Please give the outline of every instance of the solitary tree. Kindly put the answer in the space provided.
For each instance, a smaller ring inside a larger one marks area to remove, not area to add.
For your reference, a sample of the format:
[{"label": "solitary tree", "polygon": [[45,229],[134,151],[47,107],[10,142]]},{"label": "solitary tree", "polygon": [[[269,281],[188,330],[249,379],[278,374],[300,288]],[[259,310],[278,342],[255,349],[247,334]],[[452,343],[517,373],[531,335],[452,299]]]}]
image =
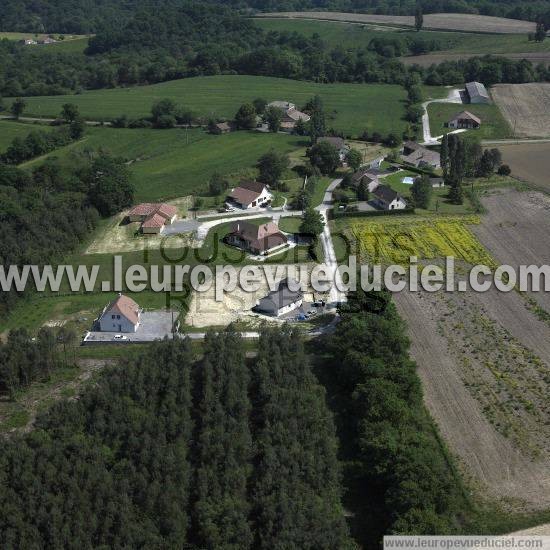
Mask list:
[{"label": "solitary tree", "polygon": [[349,167],[354,171],[358,170],[361,165],[362,161],[362,156],[359,151],[355,149],[351,149],[346,155],[346,161]]},{"label": "solitary tree", "polygon": [[71,103],[67,103],[62,106],[61,117],[66,121],[64,122],[70,123],[76,120],[80,115],[78,106]]},{"label": "solitary tree", "polygon": [[253,104],[249,103],[241,105],[235,116],[235,123],[239,129],[251,129],[255,128],[256,124],[256,111]]},{"label": "solitary tree", "polygon": [[535,39],[535,41],[540,42],[544,41],[546,37],[546,27],[544,23],[545,22],[539,21],[536,26]]},{"label": "solitary tree", "polygon": [[423,12],[422,7],[420,2],[418,2],[416,7],[415,16],[415,27],[417,31],[421,30],[423,26]]},{"label": "solitary tree", "polygon": [[17,98],[12,104],[10,110],[13,115],[16,119],[18,119],[24,111],[26,107],[26,102],[21,98]]},{"label": "solitary tree", "polygon": [[319,142],[312,146],[307,153],[313,166],[319,169],[320,172],[325,175],[332,174],[337,169],[340,164],[340,159],[338,151],[331,143],[325,142]]},{"label": "solitary tree", "polygon": [[289,164],[289,158],[284,154],[278,154],[275,150],[271,150],[263,155],[258,161],[257,166],[259,170],[259,180],[270,185],[276,185]]},{"label": "solitary tree", "polygon": [[274,107],[269,107],[265,112],[265,119],[268,125],[269,130],[274,133],[278,132],[280,128],[282,119],[282,112],[280,108]]},{"label": "solitary tree", "polygon": [[256,112],[258,115],[262,115],[266,109],[267,103],[266,99],[260,98],[255,98],[252,103],[254,107]]},{"label": "solitary tree", "polygon": [[414,203],[415,206],[420,208],[427,209],[429,208],[433,191],[429,176],[425,174],[420,177],[416,178],[413,184],[411,191]]},{"label": "solitary tree", "polygon": [[307,207],[303,215],[302,222],[300,226],[300,232],[309,235],[316,237],[322,233],[324,229],[325,223],[321,214],[316,210],[310,207]]}]

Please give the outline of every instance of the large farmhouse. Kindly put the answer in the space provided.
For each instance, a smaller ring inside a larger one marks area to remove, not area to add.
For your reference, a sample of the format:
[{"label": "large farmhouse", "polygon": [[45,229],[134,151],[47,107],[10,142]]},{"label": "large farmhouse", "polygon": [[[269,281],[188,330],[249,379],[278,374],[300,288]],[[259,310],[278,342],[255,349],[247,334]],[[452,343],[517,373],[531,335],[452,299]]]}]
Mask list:
[{"label": "large farmhouse", "polygon": [[243,181],[239,186],[231,190],[227,197],[227,202],[231,205],[235,205],[242,209],[246,209],[259,206],[267,206],[271,200],[272,197],[264,184],[256,181]]},{"label": "large farmhouse", "polygon": [[455,115],[452,119],[448,121],[447,126],[454,129],[475,129],[480,127],[481,123],[481,119],[474,115],[468,111],[463,111]]},{"label": "large farmhouse", "polygon": [[249,222],[240,220],[233,223],[230,232],[226,235],[225,240],[228,244],[235,246],[256,255],[265,255],[274,250],[282,247],[287,244],[287,238],[279,229],[277,225],[273,222],[264,223],[259,225]]},{"label": "large farmhouse", "polygon": [[[291,286],[288,278],[281,280],[278,285],[277,290],[271,292],[263,298],[259,300],[253,311],[276,317],[283,315],[292,311],[301,306],[303,302],[303,294],[299,287],[299,283],[293,280]],[[293,288],[299,290],[290,290],[289,285]]]},{"label": "large farmhouse", "polygon": [[404,198],[400,196],[397,192],[390,187],[385,185],[379,185],[373,192],[376,205],[380,208],[386,210],[391,210],[406,209],[407,204]]},{"label": "large farmhouse", "polygon": [[299,120],[306,122],[310,121],[310,116],[296,109],[295,104],[285,101],[274,101],[268,104],[268,107],[274,107],[280,109],[282,112],[281,129],[288,130],[293,130]]},{"label": "large farmhouse", "polygon": [[487,90],[483,84],[478,82],[470,82],[465,85],[465,92],[467,96],[469,103],[476,104],[487,104],[491,102],[490,97]]},{"label": "large farmhouse", "polygon": [[141,222],[140,228],[143,234],[157,234],[162,232],[165,225],[170,225],[175,221],[177,213],[177,207],[164,203],[141,203],[130,210],[127,215],[130,222]]},{"label": "large farmhouse", "polygon": [[351,177],[351,186],[356,189],[363,183],[366,183],[369,192],[373,192],[379,184],[378,176],[371,172],[372,168],[366,168],[356,171]]},{"label": "large farmhouse", "polygon": [[98,319],[100,331],[104,332],[135,333],[140,323],[141,310],[135,301],[126,296],[119,294],[117,298],[107,305]]},{"label": "large farmhouse", "polygon": [[415,142],[407,141],[404,144],[401,156],[402,161],[417,167],[441,168],[441,163],[440,154],[425,147]]}]

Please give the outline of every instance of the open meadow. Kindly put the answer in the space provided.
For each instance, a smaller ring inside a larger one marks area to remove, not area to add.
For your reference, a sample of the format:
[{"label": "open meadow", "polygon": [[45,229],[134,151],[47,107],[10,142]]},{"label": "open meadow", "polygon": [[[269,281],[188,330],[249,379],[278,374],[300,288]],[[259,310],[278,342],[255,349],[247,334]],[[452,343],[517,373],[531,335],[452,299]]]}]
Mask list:
[{"label": "open meadow", "polygon": [[498,84],[491,88],[492,97],[509,123],[516,137],[550,137],[550,87],[550,83],[527,83],[525,84]]},{"label": "open meadow", "polygon": [[165,98],[171,98],[203,117],[232,118],[241,104],[259,97],[269,100],[287,100],[296,104],[299,109],[315,94],[320,95],[324,103],[328,126],[333,127],[350,136],[356,136],[366,129],[370,132],[377,131],[385,135],[391,132],[401,135],[406,125],[403,119],[405,92],[401,86],[378,84],[324,84],[275,78],[236,75],[187,78],[154,85],[91,91],[76,95],[37,97],[26,98],[27,105],[25,116],[54,117],[58,115],[63,104],[69,102],[78,105],[81,113],[88,120],[106,121],[124,114],[130,117],[149,116],[151,107],[155,101]]},{"label": "open meadow", "polygon": [[[37,129],[36,127],[30,124],[13,122],[15,121],[0,120],[0,154],[4,153],[11,143],[16,138],[25,138],[33,129]],[[38,129],[43,129],[43,127],[39,125]]]},{"label": "open meadow", "polygon": [[[433,13],[424,15],[424,29],[451,30],[473,32],[516,34],[534,32],[536,26],[532,22],[480,15],[453,13]],[[332,12],[322,12],[308,11],[306,12],[280,12],[260,14],[257,17],[266,17],[321,20],[328,21],[340,21],[358,23],[371,23],[382,25],[414,27],[415,21],[414,16],[401,16]]]},{"label": "open meadow", "polygon": [[[304,144],[304,138],[292,135],[242,131],[218,136],[208,134],[202,129],[176,129],[162,130],[140,129],[119,129],[104,127],[89,127],[83,139],[65,148],[54,151],[48,156],[61,158],[70,163],[73,156],[90,151],[102,150],[124,159],[128,164],[136,190],[136,201],[155,201],[171,199],[191,194],[206,195],[208,180],[214,173],[237,178],[253,168],[261,155],[273,149],[281,153],[289,153]],[[30,168],[43,161],[43,157],[26,163],[22,167]]]},{"label": "open meadow", "polygon": [[481,139],[502,139],[512,137],[512,130],[497,106],[493,104],[483,105],[470,104],[464,105],[457,104],[431,103],[428,107],[428,112],[430,120],[430,131],[433,136],[439,136],[453,130],[444,126],[452,117],[465,109],[481,119],[481,127],[467,132],[477,136]]}]

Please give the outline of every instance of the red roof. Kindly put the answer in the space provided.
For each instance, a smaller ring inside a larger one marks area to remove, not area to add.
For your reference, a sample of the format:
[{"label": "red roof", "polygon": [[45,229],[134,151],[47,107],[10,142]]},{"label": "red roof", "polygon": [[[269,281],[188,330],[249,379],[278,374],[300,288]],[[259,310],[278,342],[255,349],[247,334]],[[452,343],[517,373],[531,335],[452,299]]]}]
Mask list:
[{"label": "red roof", "polygon": [[172,219],[177,213],[177,209],[175,206],[164,203],[161,203],[156,213],[162,216],[166,219]]},{"label": "red roof", "polygon": [[166,222],[166,218],[156,213],[148,218],[142,223],[142,227],[145,228],[157,228],[162,227],[164,226]]},{"label": "red roof", "polygon": [[123,316],[135,325],[139,322],[139,307],[135,301],[128,297],[123,295],[120,295],[108,305],[105,311],[105,314],[117,313]]},{"label": "red roof", "polygon": [[233,223],[231,233],[232,234],[247,242],[250,247],[262,251],[287,243],[287,238],[279,229],[277,225],[273,222],[264,223],[260,225],[256,225],[246,221],[238,221]]},{"label": "red roof", "polygon": [[155,203],[141,203],[132,208],[128,213],[129,216],[147,216],[151,215],[157,211],[159,204]]}]

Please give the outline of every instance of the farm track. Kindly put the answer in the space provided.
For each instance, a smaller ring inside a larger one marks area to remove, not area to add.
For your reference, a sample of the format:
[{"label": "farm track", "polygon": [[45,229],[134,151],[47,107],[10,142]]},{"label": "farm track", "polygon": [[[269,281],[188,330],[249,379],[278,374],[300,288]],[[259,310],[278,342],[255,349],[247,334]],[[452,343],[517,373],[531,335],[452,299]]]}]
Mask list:
[{"label": "farm track", "polygon": [[[535,30],[535,23],[525,21],[479,15],[448,13],[424,14],[424,30],[449,30],[506,34],[526,34]],[[372,23],[384,25],[395,25],[409,27],[414,27],[415,21],[414,16],[404,16],[361,14],[337,12],[278,12],[259,14],[255,16],[260,17],[289,18],[360,23]]]}]

